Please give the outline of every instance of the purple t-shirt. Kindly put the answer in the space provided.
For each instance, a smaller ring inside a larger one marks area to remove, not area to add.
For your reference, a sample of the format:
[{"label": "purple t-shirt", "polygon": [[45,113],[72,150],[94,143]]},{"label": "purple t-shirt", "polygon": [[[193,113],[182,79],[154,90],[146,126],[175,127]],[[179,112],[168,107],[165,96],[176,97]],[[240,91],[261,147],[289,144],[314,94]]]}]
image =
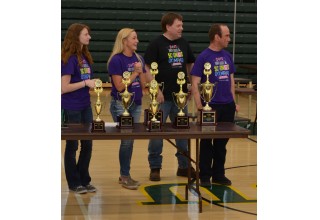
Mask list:
[{"label": "purple t-shirt", "polygon": [[[122,76],[125,71],[133,72],[134,70],[134,63],[139,61],[136,55],[134,54],[130,57],[124,55],[124,54],[120,53],[113,56],[109,63],[108,70],[110,76],[113,75],[118,75]],[[137,105],[141,105],[142,103],[142,91],[140,83],[140,78],[136,77],[133,81],[128,87],[128,91],[132,93],[134,93],[134,101]],[[119,93],[116,89],[112,79],[111,80],[112,86],[111,95],[114,99],[118,100],[122,99]],[[143,58],[139,55],[140,58],[142,62],[143,72],[144,73],[146,73],[145,66],[145,64]],[[125,90],[121,91],[122,92]]]},{"label": "purple t-shirt", "polygon": [[[65,65],[61,60],[61,76],[66,75],[71,75],[71,78],[70,83],[74,83],[82,81],[87,79],[91,79],[92,77],[92,70],[90,65],[88,61],[83,57],[83,62],[82,66],[79,66],[78,62],[77,57],[76,55],[71,55],[67,63]],[[67,93],[61,95],[61,106],[63,109],[72,110],[81,110],[89,106],[90,106],[90,100],[89,87],[86,87]]]},{"label": "purple t-shirt", "polygon": [[201,83],[206,82],[206,75],[203,74],[204,66],[205,62],[210,62],[211,66],[212,74],[208,76],[211,83],[217,83],[215,87],[213,92],[214,96],[209,104],[225,104],[230,103],[234,101],[231,90],[231,77],[230,79],[231,74],[234,74],[235,70],[234,64],[231,55],[228,51],[224,50],[217,52],[207,48],[199,54],[195,62],[192,70],[190,75],[201,77]]}]

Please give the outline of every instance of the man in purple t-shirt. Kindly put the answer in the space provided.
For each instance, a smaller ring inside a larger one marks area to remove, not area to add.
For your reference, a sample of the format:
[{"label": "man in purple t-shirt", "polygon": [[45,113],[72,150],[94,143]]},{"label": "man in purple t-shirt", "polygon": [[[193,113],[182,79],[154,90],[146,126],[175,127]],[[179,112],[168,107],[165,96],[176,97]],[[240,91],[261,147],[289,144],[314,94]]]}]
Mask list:
[{"label": "man in purple t-shirt", "polygon": [[[239,109],[239,106],[235,104],[235,90],[234,75],[235,69],[231,55],[228,51],[224,50],[230,41],[230,33],[228,27],[223,24],[213,24],[209,31],[210,46],[200,53],[197,58],[190,74],[192,75],[192,91],[196,106],[200,110],[203,108],[204,102],[201,102],[200,94],[198,89],[198,85],[206,81],[206,76],[203,72],[205,63],[210,62],[212,69],[212,73],[209,77],[209,81],[216,84],[213,99],[209,102],[209,106],[216,110],[217,118],[217,122],[233,122],[235,111]],[[211,186],[210,180],[212,177],[212,183],[217,183],[225,185],[232,185],[231,181],[226,177],[224,167],[226,156],[226,146],[229,139],[202,139],[200,142],[200,160],[199,164],[200,168],[200,184],[203,186]]]}]

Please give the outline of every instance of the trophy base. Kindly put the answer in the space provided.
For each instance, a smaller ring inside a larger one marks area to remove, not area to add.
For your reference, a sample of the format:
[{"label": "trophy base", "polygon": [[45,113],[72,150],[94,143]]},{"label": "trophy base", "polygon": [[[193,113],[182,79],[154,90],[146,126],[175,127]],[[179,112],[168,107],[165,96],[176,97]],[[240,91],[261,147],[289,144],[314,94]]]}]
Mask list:
[{"label": "trophy base", "polygon": [[159,121],[150,121],[147,123],[148,129],[148,131],[152,132],[153,131],[162,131],[162,123]]},{"label": "trophy base", "polygon": [[217,125],[216,116],[217,118],[216,114],[216,111],[214,110],[207,111],[205,110],[200,110],[199,113],[198,124],[199,122],[200,126],[213,126]]},{"label": "trophy base", "polygon": [[176,116],[175,119],[173,126],[174,128],[179,129],[186,129],[190,128],[189,123],[189,117],[187,116]]},{"label": "trophy base", "polygon": [[91,132],[105,132],[105,122],[101,120],[102,121],[93,121],[92,123]]},{"label": "trophy base", "polygon": [[117,128],[123,129],[128,128],[133,128],[134,120],[132,116],[123,116],[121,115],[117,117],[117,119],[118,123]]},{"label": "trophy base", "polygon": [[[144,125],[146,125],[147,126],[149,122],[150,122],[153,117],[152,113],[149,109],[145,109],[144,112]],[[161,110],[159,110],[156,114],[155,116],[157,120],[158,121],[162,123],[163,119],[162,121],[163,117],[163,111]]]}]

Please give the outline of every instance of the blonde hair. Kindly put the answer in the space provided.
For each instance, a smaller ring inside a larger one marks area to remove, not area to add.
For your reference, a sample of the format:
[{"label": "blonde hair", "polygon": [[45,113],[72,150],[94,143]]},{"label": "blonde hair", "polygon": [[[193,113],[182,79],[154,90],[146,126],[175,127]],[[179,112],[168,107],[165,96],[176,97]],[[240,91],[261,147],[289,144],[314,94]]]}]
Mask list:
[{"label": "blonde hair", "polygon": [[[124,51],[124,40],[133,32],[135,32],[135,30],[131,28],[122,28],[118,33],[114,44],[112,52],[107,62],[107,69],[108,67],[110,62],[114,55],[121,53]],[[141,62],[141,60],[139,56],[135,53],[139,61]]]}]

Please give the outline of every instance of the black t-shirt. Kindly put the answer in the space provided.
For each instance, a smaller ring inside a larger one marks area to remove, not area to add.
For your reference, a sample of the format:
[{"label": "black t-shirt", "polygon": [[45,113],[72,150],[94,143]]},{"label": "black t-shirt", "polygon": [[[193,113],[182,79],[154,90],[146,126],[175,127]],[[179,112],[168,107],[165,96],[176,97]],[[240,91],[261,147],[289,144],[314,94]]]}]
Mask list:
[{"label": "black t-shirt", "polygon": [[187,74],[186,63],[194,63],[195,59],[194,55],[188,42],[184,38],[180,38],[176,40],[171,41],[162,35],[160,35],[150,42],[144,56],[145,63],[149,65],[153,62],[157,62],[159,72],[156,76],[155,80],[159,83],[164,82],[164,87],[163,92],[165,100],[171,101],[173,100],[172,93],[175,92],[179,92],[180,87],[177,83],[177,76],[180,71],[184,72],[185,74],[186,83],[183,86],[183,91],[187,93]]}]

